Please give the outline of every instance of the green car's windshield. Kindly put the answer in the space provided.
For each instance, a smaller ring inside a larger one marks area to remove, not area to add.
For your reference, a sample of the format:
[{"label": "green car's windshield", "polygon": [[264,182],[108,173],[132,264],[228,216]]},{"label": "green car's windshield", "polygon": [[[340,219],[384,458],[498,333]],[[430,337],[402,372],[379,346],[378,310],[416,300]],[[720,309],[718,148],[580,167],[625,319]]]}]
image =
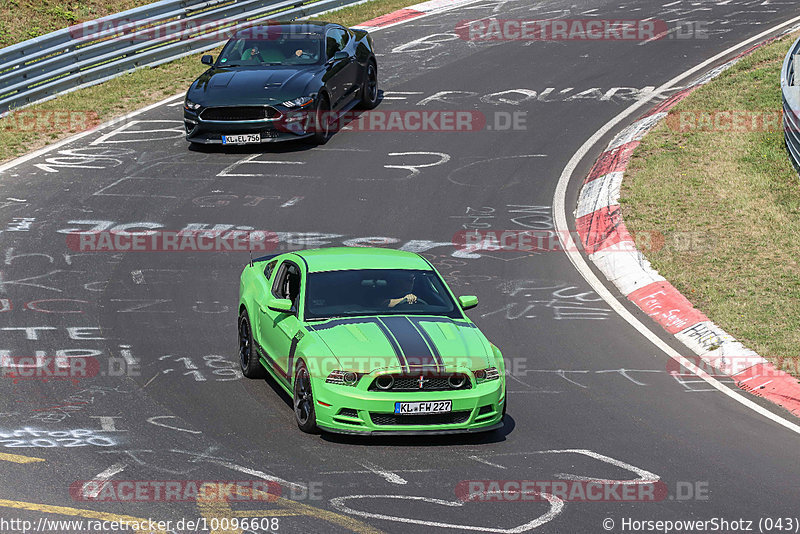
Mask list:
[{"label": "green car's windshield", "polygon": [[322,59],[322,36],[314,34],[301,34],[294,33],[255,39],[232,39],[226,44],[217,61],[217,66],[223,67],[230,66],[305,65],[319,64]]},{"label": "green car's windshield", "polygon": [[350,270],[310,273],[307,278],[305,301],[305,319],[310,320],[337,317],[396,314],[409,315],[437,315],[455,318],[462,318],[460,311],[442,282],[433,271],[376,269],[374,270]]}]

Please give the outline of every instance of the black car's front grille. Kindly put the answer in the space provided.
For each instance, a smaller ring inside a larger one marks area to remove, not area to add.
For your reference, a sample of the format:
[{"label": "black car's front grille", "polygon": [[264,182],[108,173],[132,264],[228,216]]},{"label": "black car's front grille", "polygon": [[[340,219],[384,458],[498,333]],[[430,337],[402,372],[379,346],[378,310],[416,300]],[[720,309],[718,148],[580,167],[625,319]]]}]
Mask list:
[{"label": "black car's front grille", "polygon": [[[379,387],[379,380],[387,380],[387,375],[383,375],[376,378],[370,385],[368,391],[434,391],[463,390],[471,388],[471,383],[468,377],[463,374],[429,376],[424,375],[390,375],[393,380],[390,388],[383,388]],[[464,382],[460,387],[456,388],[451,385],[449,380],[452,376]],[[420,385],[420,377],[422,377],[422,385]]]},{"label": "black car's front grille", "polygon": [[470,411],[458,411],[457,412],[430,414],[399,415],[386,413],[378,413],[370,412],[370,417],[373,423],[380,426],[405,425],[428,425],[457,424],[464,423],[469,419]]},{"label": "black car's front grille", "polygon": [[200,115],[201,119],[213,121],[248,121],[279,118],[281,114],[278,110],[270,106],[225,106],[223,107],[210,107],[203,110]]}]

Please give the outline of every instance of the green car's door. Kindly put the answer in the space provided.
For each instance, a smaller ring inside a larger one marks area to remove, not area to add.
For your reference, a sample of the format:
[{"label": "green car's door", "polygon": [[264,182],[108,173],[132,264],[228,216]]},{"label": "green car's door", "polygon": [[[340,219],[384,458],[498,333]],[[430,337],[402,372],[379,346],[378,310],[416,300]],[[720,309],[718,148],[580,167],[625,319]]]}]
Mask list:
[{"label": "green car's door", "polygon": [[[297,317],[298,313],[302,276],[300,268],[292,261],[284,260],[278,268],[271,290],[271,295],[266,295],[264,300],[259,299],[258,326],[262,346],[272,360],[279,374],[283,374],[290,380],[293,371],[290,367],[289,359],[292,341],[301,326]],[[267,306],[272,299],[290,299],[293,304],[291,312],[284,312],[271,309]]]}]

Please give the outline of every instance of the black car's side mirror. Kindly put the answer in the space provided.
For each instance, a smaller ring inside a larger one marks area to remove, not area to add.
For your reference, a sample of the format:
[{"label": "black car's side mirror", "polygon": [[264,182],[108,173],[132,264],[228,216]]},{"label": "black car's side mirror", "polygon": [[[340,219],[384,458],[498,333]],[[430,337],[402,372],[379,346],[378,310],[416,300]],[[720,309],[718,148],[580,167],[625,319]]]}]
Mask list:
[{"label": "black car's side mirror", "polygon": [[345,51],[338,51],[334,53],[334,55],[329,59],[329,63],[333,63],[339,61],[349,58],[349,54]]},{"label": "black car's side mirror", "polygon": [[213,65],[214,61],[214,59],[212,55],[203,55],[201,58],[201,63],[207,65]]}]

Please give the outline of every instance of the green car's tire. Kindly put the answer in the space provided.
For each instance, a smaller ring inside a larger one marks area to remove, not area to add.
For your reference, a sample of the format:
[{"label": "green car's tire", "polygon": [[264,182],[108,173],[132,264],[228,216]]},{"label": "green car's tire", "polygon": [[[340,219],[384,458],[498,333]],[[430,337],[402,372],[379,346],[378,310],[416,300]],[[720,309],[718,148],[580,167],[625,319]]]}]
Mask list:
[{"label": "green car's tire", "polygon": [[255,379],[265,378],[267,373],[265,368],[259,362],[258,357],[254,350],[254,345],[247,312],[243,311],[239,317],[238,326],[239,348],[239,355],[240,365],[243,375],[248,378]]},{"label": "green car's tire", "polygon": [[379,93],[378,92],[378,86],[377,67],[374,61],[370,60],[367,69],[361,92],[362,92],[359,104],[360,109],[371,110],[377,106]]},{"label": "green car's tire", "polygon": [[310,376],[304,362],[300,361],[296,367],[293,390],[293,404],[296,422],[301,431],[308,433],[313,433],[317,432],[315,409]]},{"label": "green car's tire", "polygon": [[508,397],[507,392],[507,388],[505,388],[504,391],[504,400],[502,412],[502,416],[501,420],[502,422],[505,418],[507,411]]}]

